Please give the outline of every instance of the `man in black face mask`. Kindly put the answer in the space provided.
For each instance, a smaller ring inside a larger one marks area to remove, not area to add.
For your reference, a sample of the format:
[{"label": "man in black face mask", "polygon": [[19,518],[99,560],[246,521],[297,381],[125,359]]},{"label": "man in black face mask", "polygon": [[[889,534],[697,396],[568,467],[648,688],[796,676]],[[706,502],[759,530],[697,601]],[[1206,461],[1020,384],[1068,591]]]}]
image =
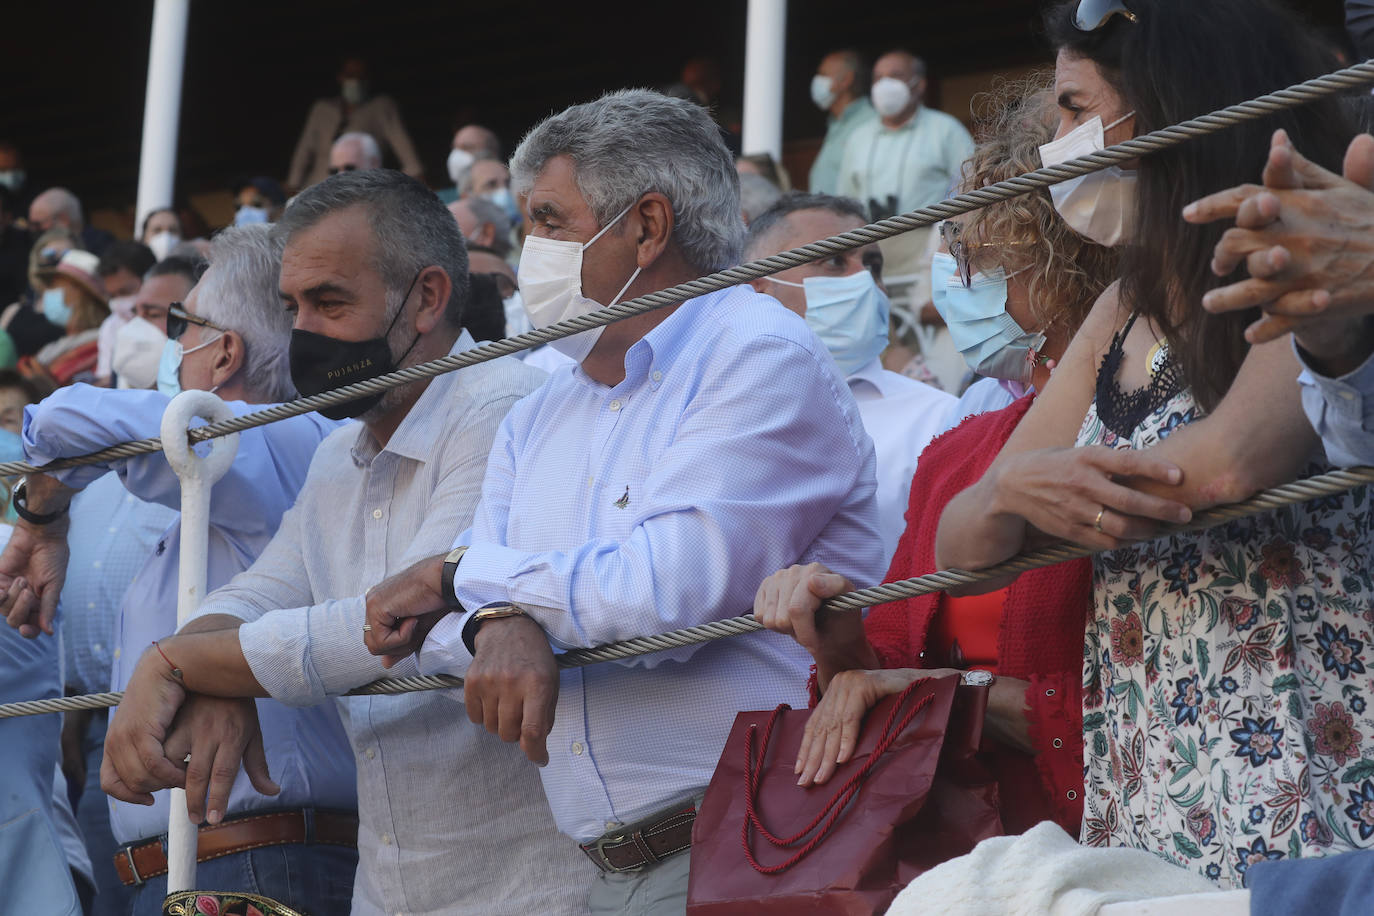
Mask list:
[{"label": "man in black face mask", "polygon": [[[543,374],[509,357],[349,403],[338,413],[359,418],[321,443],[299,498],[257,564],[206,599],[197,618],[218,630],[178,634],[139,661],[107,743],[107,783],[137,792],[176,781],[188,741],[191,758],[216,751],[200,739],[215,725],[179,722],[173,738],[161,739],[185,690],[220,696],[271,696],[297,706],[325,702],[387,673],[362,642],[366,591],[382,579],[450,547],[453,534],[471,521],[480,493],[489,449],[508,408],[542,382]],[[359,862],[353,913],[456,912],[454,901],[500,901],[505,912],[576,912],[592,877],[576,848],[560,841],[534,772],[514,746],[505,746],[461,716],[461,696],[439,691],[391,697],[341,697],[358,770]],[[286,239],[280,285],[283,304],[293,315],[291,376],[303,395],[338,387],[474,346],[460,322],[469,297],[466,254],[455,221],[430,190],[396,171],[341,173],[309,189],[292,203],[274,230]],[[223,788],[213,777],[186,787],[192,816],[219,808]],[[251,736],[258,728],[246,703],[235,724]]]}]

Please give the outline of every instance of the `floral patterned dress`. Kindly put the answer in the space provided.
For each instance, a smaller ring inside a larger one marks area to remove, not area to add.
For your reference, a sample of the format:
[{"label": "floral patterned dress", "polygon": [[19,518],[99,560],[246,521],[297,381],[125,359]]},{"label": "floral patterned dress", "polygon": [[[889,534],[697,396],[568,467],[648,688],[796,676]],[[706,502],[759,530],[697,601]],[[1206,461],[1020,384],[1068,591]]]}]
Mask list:
[{"label": "floral patterned dress", "polygon": [[[1194,534],[1167,537],[1094,557],[1094,613],[1085,638],[1084,713],[1085,789],[1084,844],[1140,847],[1228,886],[1243,886],[1248,867],[1256,861],[1331,854],[1374,845],[1374,592],[1371,582],[1374,513],[1365,487]],[[1096,399],[1079,433],[1078,444],[1145,449],[1203,414],[1184,389],[1169,397],[1124,437],[1100,420]]]}]

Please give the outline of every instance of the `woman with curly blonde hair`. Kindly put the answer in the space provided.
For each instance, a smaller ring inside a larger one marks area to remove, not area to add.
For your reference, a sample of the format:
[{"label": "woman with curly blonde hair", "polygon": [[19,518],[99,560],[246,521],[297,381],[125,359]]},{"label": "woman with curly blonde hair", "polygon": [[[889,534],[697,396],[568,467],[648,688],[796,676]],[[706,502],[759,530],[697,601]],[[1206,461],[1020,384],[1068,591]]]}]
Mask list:
[{"label": "woman with curly blonde hair", "polygon": [[[817,564],[790,567],[769,577],[758,590],[754,613],[765,626],[794,636],[816,659],[813,699],[817,701],[797,763],[803,786],[826,781],[853,753],[862,718],[881,697],[899,692],[917,678],[982,670],[991,673],[984,737],[999,781],[1004,826],[1016,834],[1047,818],[1076,833],[1082,815],[1081,654],[1091,595],[1090,567],[1082,560],[1025,574],[1009,589],[968,599],[938,594],[877,606],[863,622],[854,614],[831,615],[820,629],[814,617],[820,601],[856,586]],[[962,489],[977,481],[1015,428],[1097,296],[1112,278],[1116,259],[1109,250],[1076,237],[1058,215],[1045,191],[979,209],[944,234],[950,249],[936,256],[932,277],[945,293],[935,298],[972,369],[986,377],[964,399],[1003,408],[975,414],[933,441],[922,453],[911,487],[906,528],[887,576],[888,582],[935,571],[934,534],[945,505]],[[1038,168],[1038,146],[1053,137],[1055,110],[1043,81],[1002,87],[973,156],[965,165],[963,187],[976,188]]]},{"label": "woman with curly blonde hair", "polygon": [[[1080,237],[1061,218],[1046,190],[994,204],[940,225],[941,244],[932,268],[933,299],[973,372],[981,377],[963,395],[959,417],[1006,406],[1032,388],[1042,389],[1053,366],[1103,290],[1116,277],[1119,252]],[[962,192],[981,188],[1040,168],[1039,146],[1052,140],[1059,119],[1051,88],[1052,74],[1045,72],[1023,81],[1003,83],[977,101],[987,113],[975,126],[980,142],[963,168]],[[1009,346],[1020,356],[1035,356],[1024,360],[1010,359]]]}]

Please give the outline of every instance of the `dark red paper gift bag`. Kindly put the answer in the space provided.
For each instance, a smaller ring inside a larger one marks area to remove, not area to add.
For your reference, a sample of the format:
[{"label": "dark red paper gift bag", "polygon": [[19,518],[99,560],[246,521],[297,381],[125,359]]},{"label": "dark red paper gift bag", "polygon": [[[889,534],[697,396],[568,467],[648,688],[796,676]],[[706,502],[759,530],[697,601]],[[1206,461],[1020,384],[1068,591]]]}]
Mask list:
[{"label": "dark red paper gift bag", "polygon": [[886,698],[869,711],[854,755],[823,786],[798,787],[793,769],[809,712],[782,706],[773,711],[739,713],[694,824],[688,911],[692,916],[731,916],[812,913],[867,914],[883,912],[900,890],[916,876],[939,863],[970,851],[979,841],[1002,833],[996,782],[976,758],[986,706],[986,688],[965,687],[954,676],[919,680],[899,695]]}]

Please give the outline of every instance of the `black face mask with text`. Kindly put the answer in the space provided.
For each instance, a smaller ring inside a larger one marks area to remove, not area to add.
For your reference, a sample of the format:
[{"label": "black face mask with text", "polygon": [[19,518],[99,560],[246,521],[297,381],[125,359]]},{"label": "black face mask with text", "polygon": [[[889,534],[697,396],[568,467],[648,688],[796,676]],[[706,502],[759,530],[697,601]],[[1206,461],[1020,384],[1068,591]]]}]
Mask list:
[{"label": "black face mask with text", "polygon": [[[419,340],[419,333],[397,360],[392,358],[387,338],[402,313],[418,278],[418,274],[408,290],[400,308],[384,332],[378,337],[361,341],[345,341],[308,331],[293,329],[289,349],[289,364],[292,381],[301,395],[306,397],[368,380],[394,371]],[[381,402],[385,393],[379,392],[321,409],[319,413],[332,420],[356,418]]]}]

